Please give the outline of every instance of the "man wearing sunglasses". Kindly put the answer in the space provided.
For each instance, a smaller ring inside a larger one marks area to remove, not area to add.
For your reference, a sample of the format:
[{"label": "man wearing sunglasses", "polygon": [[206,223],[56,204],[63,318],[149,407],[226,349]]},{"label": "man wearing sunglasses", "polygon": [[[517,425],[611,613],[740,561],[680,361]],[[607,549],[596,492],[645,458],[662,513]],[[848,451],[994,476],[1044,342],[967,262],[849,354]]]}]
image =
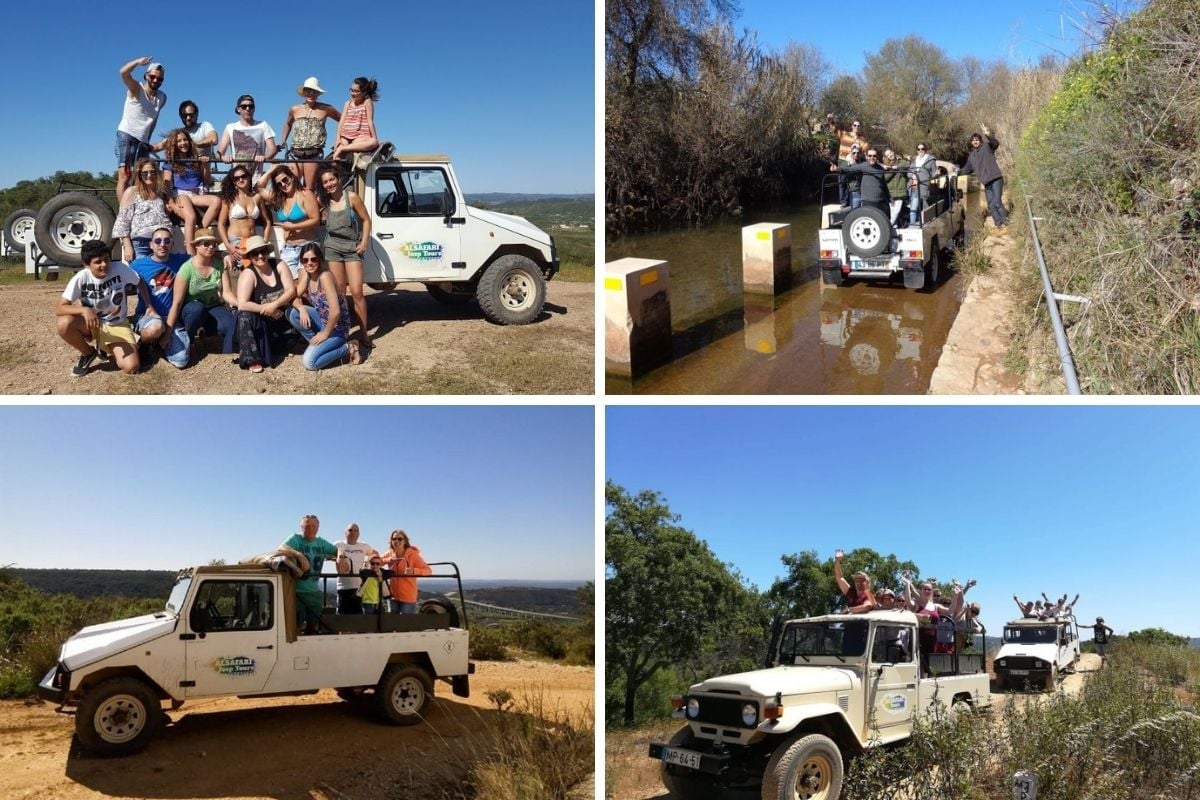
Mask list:
[{"label": "man wearing sunglasses", "polygon": [[[115,152],[117,163],[117,199],[123,198],[133,164],[140,158],[150,155],[153,149],[150,142],[160,111],[165,106],[167,95],[160,90],[165,74],[162,64],[153,62],[150,56],[145,56],[129,62],[118,71],[127,89],[122,116],[117,128]],[[145,66],[145,83],[138,83],[131,75],[137,66]]]},{"label": "man wearing sunglasses", "polygon": [[[191,136],[197,157],[211,157],[213,149],[218,139],[215,129],[209,121],[200,121],[198,107],[193,100],[187,99],[180,104],[178,111],[181,122],[181,128]],[[164,138],[154,146],[154,152],[161,152],[165,150],[168,138]]]},{"label": "man wearing sunglasses", "polygon": [[169,316],[174,300],[174,285],[176,274],[189,257],[184,253],[172,253],[173,237],[171,228],[160,227],[153,232],[150,242],[151,254],[134,260],[130,266],[141,278],[149,291],[150,303],[155,314],[149,314],[144,299],[140,299],[135,311],[134,326],[143,344],[156,343],[172,366],[181,369],[187,366],[189,358],[190,340],[181,323],[169,327],[165,321]]},{"label": "man wearing sunglasses", "polygon": [[239,97],[235,107],[239,119],[225,126],[218,147],[218,152],[224,163],[256,161],[256,175],[263,162],[272,159],[278,150],[275,141],[275,132],[267,122],[255,120],[254,115],[256,106],[254,98],[247,94]]}]

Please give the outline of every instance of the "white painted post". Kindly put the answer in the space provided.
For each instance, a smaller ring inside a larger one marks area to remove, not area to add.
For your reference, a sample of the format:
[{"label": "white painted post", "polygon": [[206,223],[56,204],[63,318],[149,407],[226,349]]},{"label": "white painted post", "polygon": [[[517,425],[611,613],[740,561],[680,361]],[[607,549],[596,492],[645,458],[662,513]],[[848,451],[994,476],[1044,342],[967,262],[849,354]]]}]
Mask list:
[{"label": "white painted post", "polygon": [[791,286],[791,247],[790,224],[759,223],[742,228],[743,278],[743,292],[754,293],[777,294]]},{"label": "white painted post", "polygon": [[625,377],[638,377],[670,361],[672,357],[672,340],[669,281],[669,266],[667,261],[639,258],[626,258],[605,264],[605,356],[607,373]]},{"label": "white painted post", "polygon": [[1014,774],[1013,795],[1013,800],[1036,800],[1037,796],[1037,781],[1036,774],[1026,770],[1021,770]]}]

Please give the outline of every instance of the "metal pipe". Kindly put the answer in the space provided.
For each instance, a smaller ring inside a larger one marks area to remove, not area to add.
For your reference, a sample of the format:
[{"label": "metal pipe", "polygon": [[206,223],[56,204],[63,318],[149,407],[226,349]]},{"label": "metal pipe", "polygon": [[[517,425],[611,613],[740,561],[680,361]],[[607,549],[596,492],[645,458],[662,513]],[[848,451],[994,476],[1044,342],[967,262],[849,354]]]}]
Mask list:
[{"label": "metal pipe", "polygon": [[1074,363],[1059,311],[1055,294],[1052,287],[1042,252],[1038,235],[1036,222],[1033,216],[1029,198],[1026,194],[1025,200],[1027,208],[1035,251],[1041,274],[1044,293],[1059,354],[1060,362],[1068,393],[1074,395],[1081,394]]}]

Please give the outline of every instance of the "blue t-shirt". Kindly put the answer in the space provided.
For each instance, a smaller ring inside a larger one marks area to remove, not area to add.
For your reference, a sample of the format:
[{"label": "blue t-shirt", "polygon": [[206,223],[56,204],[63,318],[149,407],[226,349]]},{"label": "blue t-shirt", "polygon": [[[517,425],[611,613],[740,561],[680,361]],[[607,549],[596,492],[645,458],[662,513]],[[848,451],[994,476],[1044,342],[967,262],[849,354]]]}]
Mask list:
[{"label": "blue t-shirt", "polygon": [[287,547],[294,549],[302,553],[310,561],[310,570],[306,575],[297,580],[297,592],[321,593],[321,586],[317,576],[321,574],[325,558],[335,556],[337,552],[337,546],[318,536],[310,541],[305,539],[302,534],[295,534],[282,544]]},{"label": "blue t-shirt", "polygon": [[[149,292],[154,310],[165,319],[170,311],[173,301],[173,288],[176,275],[180,267],[191,257],[182,253],[170,253],[165,263],[157,261],[150,255],[135,259],[129,266],[144,280]],[[134,317],[140,319],[146,311],[144,302],[140,296]]]}]

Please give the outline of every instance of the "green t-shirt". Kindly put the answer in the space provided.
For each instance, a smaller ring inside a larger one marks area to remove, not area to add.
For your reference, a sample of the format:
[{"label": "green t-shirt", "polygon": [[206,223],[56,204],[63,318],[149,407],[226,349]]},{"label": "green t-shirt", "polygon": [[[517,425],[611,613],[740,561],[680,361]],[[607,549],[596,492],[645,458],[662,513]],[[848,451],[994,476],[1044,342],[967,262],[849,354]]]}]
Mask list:
[{"label": "green t-shirt", "polygon": [[187,278],[187,301],[198,300],[207,308],[211,308],[221,304],[221,276],[224,264],[215,261],[212,270],[208,278],[200,277],[193,262],[190,258],[180,268],[176,280]]},{"label": "green t-shirt", "polygon": [[296,592],[311,593],[321,593],[321,586],[317,576],[321,574],[325,558],[335,557],[337,551],[336,546],[319,536],[310,541],[305,539],[301,534],[295,534],[282,544],[287,547],[293,548],[306,556],[310,563],[310,571],[296,581]]}]

